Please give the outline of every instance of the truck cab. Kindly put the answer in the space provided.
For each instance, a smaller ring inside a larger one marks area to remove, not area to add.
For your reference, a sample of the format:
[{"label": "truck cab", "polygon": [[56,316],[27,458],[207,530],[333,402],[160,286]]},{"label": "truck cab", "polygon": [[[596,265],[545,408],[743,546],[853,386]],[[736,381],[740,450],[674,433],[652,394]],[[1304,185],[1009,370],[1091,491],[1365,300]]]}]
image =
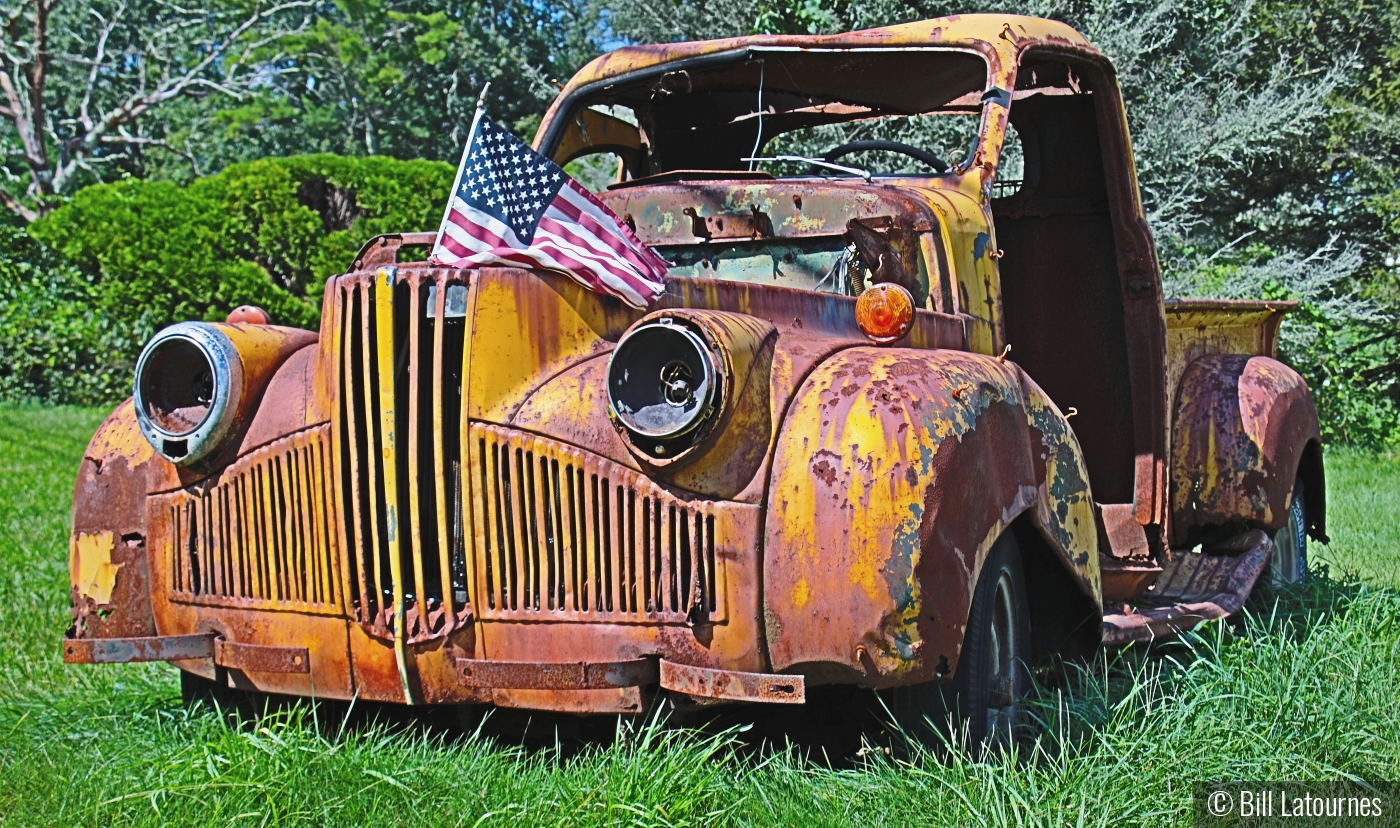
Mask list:
[{"label": "truck cab", "polygon": [[914,719],[951,695],[976,740],[1007,727],[1035,657],[1146,640],[1235,612],[1261,577],[1300,578],[1306,536],[1325,532],[1317,416],[1303,379],[1275,358],[1276,331],[1288,303],[1164,301],[1157,259],[1140,200],[1122,102],[1110,62],[1074,30],[1053,21],[1002,15],[967,15],[831,36],[772,36],[625,48],[592,61],[561,92],[536,134],[535,151],[590,179],[600,200],[671,265],[665,296],[640,311],[548,270],[432,267],[405,254],[434,236],[415,232],[370,239],[346,274],[329,279],[319,333],[242,322],[181,324],[155,337],[138,366],[135,395],[101,427],[79,473],[72,552],[74,623],[63,646],[70,662],[173,660],[192,684],[412,704],[483,704],[574,712],[638,712],[658,698],[681,704],[804,702],[808,687],[844,683],[881,690]]}]

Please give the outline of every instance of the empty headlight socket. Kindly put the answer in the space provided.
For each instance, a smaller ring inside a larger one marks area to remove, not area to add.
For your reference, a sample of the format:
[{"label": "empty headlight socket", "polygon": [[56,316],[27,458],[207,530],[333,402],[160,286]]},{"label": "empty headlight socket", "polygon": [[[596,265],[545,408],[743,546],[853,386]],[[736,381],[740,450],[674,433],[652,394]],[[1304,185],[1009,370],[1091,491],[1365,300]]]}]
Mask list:
[{"label": "empty headlight socket", "polygon": [[139,427],[156,452],[172,463],[183,466],[195,464],[216,452],[224,443],[242,406],[244,386],[243,364],[235,345],[223,331],[211,324],[188,322],[172,326],[160,332],[147,344],[138,358],[134,387],[135,408]]},{"label": "empty headlight socket", "polygon": [[233,447],[255,411],[263,391],[273,374],[292,353],[317,341],[316,332],[265,324],[182,322],[160,331],[147,343],[138,359],[133,392],[138,427],[159,456],[180,467],[205,468]]}]

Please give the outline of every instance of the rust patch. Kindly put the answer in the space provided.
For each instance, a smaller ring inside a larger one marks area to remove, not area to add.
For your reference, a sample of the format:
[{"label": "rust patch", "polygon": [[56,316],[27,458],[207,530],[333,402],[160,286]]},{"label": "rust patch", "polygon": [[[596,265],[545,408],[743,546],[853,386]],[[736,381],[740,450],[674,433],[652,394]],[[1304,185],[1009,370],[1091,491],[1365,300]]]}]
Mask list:
[{"label": "rust patch", "polygon": [[1272,531],[1283,524],[1304,449],[1309,443],[1320,441],[1315,406],[1302,376],[1278,361],[1262,356],[1229,355],[1200,357],[1183,372],[1174,422],[1171,478],[1172,534],[1175,545],[1190,545],[1204,528],[1243,520]]}]

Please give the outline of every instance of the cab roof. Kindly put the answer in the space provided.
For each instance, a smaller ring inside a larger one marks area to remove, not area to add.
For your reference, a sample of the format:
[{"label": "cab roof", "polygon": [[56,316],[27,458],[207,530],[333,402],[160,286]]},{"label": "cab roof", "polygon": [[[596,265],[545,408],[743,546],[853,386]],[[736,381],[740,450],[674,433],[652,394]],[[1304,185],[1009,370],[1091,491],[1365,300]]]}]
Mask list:
[{"label": "cab roof", "polygon": [[1080,53],[1101,54],[1078,31],[1063,23],[1047,19],[1005,14],[971,14],[952,16],[832,35],[759,35],[704,41],[628,46],[598,57],[584,67],[573,77],[560,95],[561,100],[579,89],[637,72],[692,58],[741,50],[745,48],[783,48],[842,49],[944,46],[968,48],[982,53],[988,60],[994,75],[1010,67],[1019,51],[1038,46],[1057,47]]}]

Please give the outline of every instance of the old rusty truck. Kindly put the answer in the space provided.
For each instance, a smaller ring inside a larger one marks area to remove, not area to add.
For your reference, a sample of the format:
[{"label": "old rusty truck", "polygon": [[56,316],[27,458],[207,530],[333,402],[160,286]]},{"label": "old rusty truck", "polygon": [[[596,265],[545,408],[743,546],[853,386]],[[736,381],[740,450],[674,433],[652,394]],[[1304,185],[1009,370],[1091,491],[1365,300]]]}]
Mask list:
[{"label": "old rusty truck", "polygon": [[640,311],[548,270],[438,267],[422,261],[433,233],[382,235],[367,242],[346,274],[327,280],[319,332],[275,326],[250,310],[224,323],[183,322],[158,333],[138,359],[133,396],[99,427],[78,472],[71,541],[72,626],[62,643],[67,662],[171,661],[187,687],[424,705],[480,705],[582,713],[637,713],[654,704],[801,703],[822,684],[877,690],[899,716],[918,716],[948,697],[974,740],[1005,732],[1038,658],[1153,639],[1238,611],[1256,584],[1303,577],[1307,537],[1324,538],[1323,470],[1315,405],[1302,377],[1274,357],[1285,302],[1164,300],[1155,248],[1144,217],[1122,101],[1111,63],[1076,31],[1056,21],[971,14],[832,36],[770,36],[622,48],[590,62],[563,89],[538,128],[534,149],[572,170],[671,267],[664,297]]}]

